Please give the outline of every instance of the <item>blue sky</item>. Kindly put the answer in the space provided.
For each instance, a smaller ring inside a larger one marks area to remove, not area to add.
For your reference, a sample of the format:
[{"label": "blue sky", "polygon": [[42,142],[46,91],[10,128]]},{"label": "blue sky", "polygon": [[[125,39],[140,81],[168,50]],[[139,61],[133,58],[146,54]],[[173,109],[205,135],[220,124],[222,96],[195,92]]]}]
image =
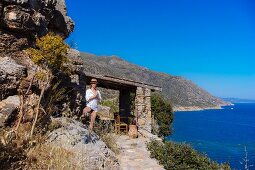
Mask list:
[{"label": "blue sky", "polygon": [[251,0],[74,0],[67,0],[68,15],[72,17],[76,24],[74,33],[68,39],[76,42],[80,51],[89,52],[98,55],[116,55],[128,61],[148,68],[157,71],[186,77],[216,96],[223,97],[237,97],[242,98],[255,99],[255,23],[255,1]]}]

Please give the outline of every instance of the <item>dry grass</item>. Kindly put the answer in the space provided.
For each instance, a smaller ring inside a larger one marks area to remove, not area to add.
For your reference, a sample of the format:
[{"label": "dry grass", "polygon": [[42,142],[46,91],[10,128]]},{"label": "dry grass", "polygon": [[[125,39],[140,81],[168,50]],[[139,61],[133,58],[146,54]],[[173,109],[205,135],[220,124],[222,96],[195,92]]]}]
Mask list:
[{"label": "dry grass", "polygon": [[38,146],[37,146],[29,151],[28,154],[29,162],[28,166],[29,165],[26,169],[34,170],[41,169],[54,169],[59,170],[59,169],[63,170],[82,169],[73,163],[72,158],[74,155],[75,154],[71,152],[66,150],[66,149],[59,147],[54,147],[56,146],[43,144]]},{"label": "dry grass", "polygon": [[112,150],[115,154],[119,154],[120,152],[120,150],[116,142],[116,137],[112,134],[109,133],[109,134],[100,135],[101,138],[104,143],[106,144],[108,148]]},{"label": "dry grass", "polygon": [[96,121],[95,123],[94,130],[96,133],[107,146],[110,150],[112,150],[115,154],[119,154],[119,148],[116,142],[116,136],[112,133],[113,131],[113,125],[111,123],[102,121]]},{"label": "dry grass", "polygon": [[[112,159],[111,157],[106,157],[103,153],[99,153],[99,155],[95,155],[95,156],[99,156],[99,160],[95,160],[91,159],[88,155],[79,155],[82,153],[75,153],[67,150],[63,148],[54,146],[49,144],[48,145],[44,144],[43,145],[39,145],[30,150],[27,155],[28,157],[28,161],[27,166],[23,169],[32,170],[38,170],[36,169],[49,170],[81,170],[85,169],[94,170],[104,170],[102,169],[109,170],[115,169],[117,170],[119,169],[119,165],[117,161]],[[75,158],[79,157],[79,159]]]}]

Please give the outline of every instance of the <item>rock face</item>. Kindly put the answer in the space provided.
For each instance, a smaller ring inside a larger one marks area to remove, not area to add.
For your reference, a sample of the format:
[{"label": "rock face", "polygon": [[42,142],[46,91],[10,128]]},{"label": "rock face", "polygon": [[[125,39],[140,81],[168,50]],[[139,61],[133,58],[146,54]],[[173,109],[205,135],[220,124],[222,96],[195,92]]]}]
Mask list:
[{"label": "rock face", "polygon": [[[65,3],[65,0],[0,0],[0,95],[0,101],[8,97],[8,96],[17,94],[18,90],[26,91],[34,74],[35,74],[36,66],[23,50],[34,45],[35,39],[44,35],[50,32],[57,34],[65,38],[67,38],[74,28],[74,24],[70,17],[67,16],[67,11]],[[80,54],[78,51],[71,49],[68,54],[68,56],[71,60],[70,67],[74,70],[73,75],[67,76],[61,75],[60,79],[63,79],[62,87],[65,86],[67,91],[72,91],[71,93],[67,94],[66,101],[63,105],[59,107],[58,111],[68,112],[72,112],[71,115],[80,113],[83,106],[83,96],[85,93],[85,77],[82,71],[83,69],[83,64],[78,58]],[[36,82],[33,82],[32,87],[35,93],[37,86]]]},{"label": "rock face", "polygon": [[58,0],[56,3],[56,10],[53,11],[53,17],[51,25],[52,24],[53,24],[53,28],[59,28],[54,31],[60,34],[69,35],[71,30],[72,32],[74,28],[74,25],[72,20],[68,15],[67,17],[67,12],[65,0]]},{"label": "rock face", "polygon": [[17,114],[17,110],[20,105],[20,100],[18,96],[16,95],[14,96],[10,96],[6,99],[1,101],[0,104],[0,127],[4,127],[6,123],[11,120],[14,115],[15,117],[15,111]]},{"label": "rock face", "polygon": [[1,58],[0,56],[0,96],[0,101],[6,97],[7,96],[17,93],[17,89],[20,83],[20,80],[21,78],[26,76],[26,68],[23,66],[16,63],[13,59],[6,57]]},{"label": "rock face", "polygon": [[72,92],[68,94],[68,99],[66,102],[67,109],[70,109],[72,113],[70,114],[75,115],[80,115],[85,104],[86,83],[86,78],[84,72],[83,74],[83,69],[84,69],[82,60],[80,58],[80,52],[74,49],[70,49],[68,52],[68,56],[71,60],[72,61],[69,65],[70,69],[71,67],[73,71],[74,69],[74,73],[65,79],[63,79],[63,85],[67,90]]},{"label": "rock face", "polygon": [[58,129],[53,131],[49,136],[47,143],[60,147],[62,147],[67,150],[75,154],[72,161],[77,165],[86,165],[86,167],[82,167],[82,169],[104,169],[109,170],[114,169],[118,170],[120,167],[117,159],[115,155],[105,144],[94,132],[89,132],[88,128],[84,125],[79,122],[69,119],[63,118],[60,118],[53,120],[61,122],[62,127]]},{"label": "rock face", "polygon": [[67,15],[65,2],[64,0],[0,0],[0,53],[5,52],[9,52],[18,51],[29,46],[29,45],[33,44],[34,38],[42,36],[46,34],[50,31],[60,35],[65,39],[73,30],[74,24],[70,17],[66,16]]}]

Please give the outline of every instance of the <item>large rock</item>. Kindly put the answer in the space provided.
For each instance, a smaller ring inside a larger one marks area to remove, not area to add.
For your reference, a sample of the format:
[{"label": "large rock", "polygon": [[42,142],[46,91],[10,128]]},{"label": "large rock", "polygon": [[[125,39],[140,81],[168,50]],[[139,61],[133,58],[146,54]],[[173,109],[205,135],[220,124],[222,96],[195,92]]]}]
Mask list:
[{"label": "large rock", "polygon": [[[61,0],[0,0],[0,52],[11,52],[18,51],[22,50],[30,45],[30,46],[34,43],[35,37],[40,37],[46,34],[51,31],[62,36],[63,38],[67,38],[72,31],[74,27],[74,23],[71,18],[67,16],[65,1]],[[26,46],[17,45],[21,38]]]},{"label": "large rock", "polygon": [[9,5],[5,7],[4,10],[3,15],[4,13],[3,20],[6,28],[13,31],[24,31],[35,30],[35,25],[32,19],[32,15],[33,11],[30,9],[22,8],[21,6],[17,5]]},{"label": "large rock", "polygon": [[62,147],[67,150],[74,154],[74,156],[72,161],[77,165],[86,165],[86,167],[81,167],[84,169],[104,169],[108,170],[115,169],[117,170],[120,169],[118,161],[115,155],[97,135],[93,132],[89,132],[87,126],[77,121],[71,119],[63,118],[59,118],[52,121],[58,121],[61,123],[62,127],[58,129],[53,131],[49,136],[47,143],[54,145],[58,147]]},{"label": "large rock", "polygon": [[[46,17],[46,16],[32,8],[23,7],[19,5],[8,5],[4,7],[3,16],[3,22],[2,26],[6,27],[4,28],[15,32],[25,31],[27,31],[22,33],[26,34],[34,34],[38,36],[46,34],[48,30],[47,26],[49,22],[50,18],[47,18]],[[52,15],[51,12],[52,10],[48,12],[51,15],[49,17]]]},{"label": "large rock", "polygon": [[[15,95],[18,92],[26,92],[30,84],[30,82],[36,70],[36,65],[33,63],[24,50],[30,47],[34,47],[36,38],[46,35],[49,32],[54,32],[66,39],[73,30],[74,24],[72,20],[67,15],[66,5],[64,0],[0,0],[0,100],[4,99],[9,96]],[[63,112],[63,110],[69,110],[73,113],[69,115],[77,115],[81,114],[84,103],[83,99],[85,94],[86,83],[85,76],[83,72],[83,63],[79,59],[80,53],[74,50],[69,50],[72,51],[68,55],[72,61],[68,65],[73,71],[71,77],[60,73],[58,78],[64,82],[58,87],[65,88],[67,93],[62,101],[57,105],[59,112]],[[33,81],[31,91],[33,93],[37,93],[39,89],[38,81]],[[28,120],[32,117],[29,113]]]},{"label": "large rock", "polygon": [[[12,32],[5,31],[0,29],[0,53],[6,53],[14,51],[18,51],[22,49],[27,48],[29,46],[29,42],[27,38],[25,38],[21,33],[20,35],[11,33]],[[1,26],[1,22],[0,24]]]},{"label": "large rock", "polygon": [[0,95],[1,93],[0,100],[1,100],[5,98],[7,96],[15,94],[20,83],[21,78],[26,76],[26,69],[25,67],[18,64],[12,59],[8,57],[5,57],[1,58],[0,56]]},{"label": "large rock", "polygon": [[78,50],[70,48],[69,50],[68,48],[68,52],[67,55],[71,62],[69,67],[73,68],[71,69],[74,70],[76,72],[83,72],[83,62],[81,58],[80,57],[80,52]]},{"label": "large rock", "polygon": [[[53,11],[53,17],[50,23],[53,27],[54,30],[60,34],[64,34],[64,36],[66,36],[70,34],[73,31],[74,27],[74,23],[72,19],[68,16],[67,17],[67,12],[65,0],[58,0],[56,3],[56,10]],[[54,28],[58,28],[56,29],[54,29]]]},{"label": "large rock", "polygon": [[3,2],[14,4],[18,4],[22,5],[28,3],[28,0],[3,0]]},{"label": "large rock", "polygon": [[18,108],[20,105],[20,98],[16,95],[14,96],[10,96],[6,99],[1,101],[0,104],[0,127],[2,127],[10,121],[11,121],[12,118],[15,117],[18,110]]},{"label": "large rock", "polygon": [[69,68],[72,70],[72,74],[68,77],[64,78],[65,77],[62,77],[63,81],[63,86],[65,86],[66,90],[69,91],[68,96],[69,100],[65,103],[64,104],[64,108],[61,112],[68,116],[75,116],[73,115],[79,116],[82,112],[82,110],[85,104],[84,97],[85,99],[86,85],[86,78],[84,73],[83,72],[83,63],[81,59],[80,58],[80,52],[74,49],[69,49],[67,55],[70,60],[70,61],[67,66]]}]

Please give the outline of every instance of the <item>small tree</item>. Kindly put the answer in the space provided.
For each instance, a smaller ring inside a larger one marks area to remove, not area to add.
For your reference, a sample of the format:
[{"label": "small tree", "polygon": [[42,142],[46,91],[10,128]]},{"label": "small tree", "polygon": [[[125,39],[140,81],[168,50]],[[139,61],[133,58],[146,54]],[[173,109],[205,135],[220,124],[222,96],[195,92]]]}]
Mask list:
[{"label": "small tree", "polygon": [[156,122],[158,125],[158,130],[157,130],[152,133],[155,133],[160,136],[164,137],[170,135],[172,131],[171,124],[172,124],[174,115],[173,114],[173,110],[171,105],[169,101],[164,100],[159,94],[152,94],[151,99],[151,103],[152,115],[156,121]]},{"label": "small tree", "polygon": [[47,34],[47,35],[36,40],[36,48],[30,48],[26,50],[31,57],[33,62],[38,65],[39,69],[40,70],[36,73],[36,77],[39,81],[41,86],[41,91],[38,103],[36,109],[35,119],[34,119],[31,131],[30,137],[32,138],[34,130],[38,117],[39,114],[41,101],[43,97],[44,93],[51,85],[51,83],[55,75],[59,72],[63,72],[68,73],[68,69],[65,64],[69,61],[67,57],[67,51],[69,47],[66,45],[61,37],[52,33]]}]

